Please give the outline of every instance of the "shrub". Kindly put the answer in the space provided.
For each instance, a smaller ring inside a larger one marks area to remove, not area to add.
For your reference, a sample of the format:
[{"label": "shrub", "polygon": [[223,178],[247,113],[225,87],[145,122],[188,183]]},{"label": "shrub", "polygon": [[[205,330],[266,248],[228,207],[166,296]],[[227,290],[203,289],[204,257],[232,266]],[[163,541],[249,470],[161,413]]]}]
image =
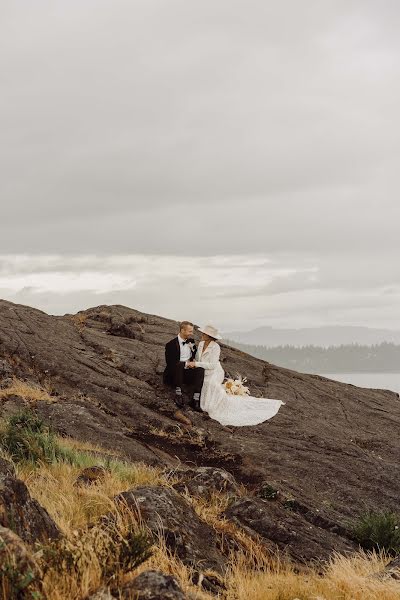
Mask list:
[{"label": "shrub", "polygon": [[279,494],[279,491],[271,485],[265,482],[264,482],[257,492],[257,496],[258,496],[263,499],[270,500],[276,500]]},{"label": "shrub", "polygon": [[296,510],[296,509],[298,506],[296,499],[291,496],[287,496],[282,503],[282,506],[286,509],[292,511]]},{"label": "shrub", "polygon": [[69,446],[59,439],[55,431],[49,426],[32,409],[26,408],[7,419],[3,428],[0,432],[0,445],[15,462],[21,462],[25,461],[35,463],[42,462],[48,464],[63,461],[77,467],[84,467],[92,465],[96,460],[91,454]]},{"label": "shrub", "polygon": [[44,421],[32,411],[28,409],[27,408],[8,418],[4,428],[0,435],[0,443],[2,447],[10,456],[16,462],[26,461],[51,463],[62,455],[62,451],[58,444],[55,434],[49,427],[45,425]]},{"label": "shrub", "polygon": [[376,512],[370,511],[360,516],[357,522],[352,524],[352,532],[356,541],[366,550],[384,550],[391,555],[395,555],[400,552],[400,516],[394,512],[386,511]]}]

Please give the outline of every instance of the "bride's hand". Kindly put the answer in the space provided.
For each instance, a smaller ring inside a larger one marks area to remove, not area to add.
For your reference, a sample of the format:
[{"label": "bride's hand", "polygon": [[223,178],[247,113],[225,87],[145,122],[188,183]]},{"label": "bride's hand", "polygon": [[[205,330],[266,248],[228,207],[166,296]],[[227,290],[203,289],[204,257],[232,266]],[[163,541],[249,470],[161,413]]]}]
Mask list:
[{"label": "bride's hand", "polygon": [[187,365],[188,368],[195,368],[195,366],[196,366],[194,361],[190,362],[188,362]]}]

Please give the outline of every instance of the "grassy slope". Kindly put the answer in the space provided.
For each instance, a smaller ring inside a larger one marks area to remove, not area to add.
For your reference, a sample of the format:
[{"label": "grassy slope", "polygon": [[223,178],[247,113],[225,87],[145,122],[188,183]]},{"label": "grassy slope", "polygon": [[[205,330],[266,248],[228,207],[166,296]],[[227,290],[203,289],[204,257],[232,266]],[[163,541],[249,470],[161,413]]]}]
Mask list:
[{"label": "grassy slope", "polygon": [[[44,576],[44,588],[53,600],[70,600],[79,599],[106,583],[98,556],[93,554],[93,537],[87,533],[87,526],[108,511],[117,511],[112,499],[118,493],[138,485],[171,485],[174,480],[172,475],[139,463],[126,463],[116,455],[110,459],[101,448],[66,438],[57,437],[56,441],[68,459],[50,463],[21,461],[16,463],[17,476],[25,481],[31,493],[47,510],[65,534],[68,550],[80,556],[79,567],[71,570],[65,569],[61,563],[48,570]],[[245,549],[230,556],[230,567],[226,576],[226,600],[309,600],[394,600],[400,598],[400,582],[393,580],[382,580],[374,577],[390,560],[385,554],[359,552],[352,558],[333,556],[330,564],[323,569],[305,570],[299,573],[290,564],[268,554],[260,545],[223,518],[222,514],[227,504],[227,498],[222,494],[217,494],[209,502],[193,497],[186,497],[200,517],[217,529],[235,536]],[[184,590],[201,599],[213,597],[192,584],[190,569],[169,553],[160,538],[150,558],[132,571],[115,566],[115,582],[122,582],[151,567],[176,576]],[[104,479],[89,487],[78,487],[73,484],[82,467],[102,464],[110,470]],[[31,403],[46,397],[47,391],[30,390],[19,382],[13,382],[17,389]],[[128,530],[134,515],[119,512],[119,527],[122,535]],[[2,451],[4,458],[10,458],[6,452]],[[138,530],[141,524],[133,523]],[[112,546],[104,551],[112,552]],[[0,395],[7,396],[4,390]]]}]

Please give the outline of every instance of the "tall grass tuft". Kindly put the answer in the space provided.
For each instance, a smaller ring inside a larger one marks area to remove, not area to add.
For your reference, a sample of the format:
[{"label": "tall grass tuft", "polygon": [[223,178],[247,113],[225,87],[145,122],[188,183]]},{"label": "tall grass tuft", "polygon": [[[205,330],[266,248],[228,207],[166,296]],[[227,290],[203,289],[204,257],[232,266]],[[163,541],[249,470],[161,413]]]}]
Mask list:
[{"label": "tall grass tuft", "polygon": [[126,507],[113,511],[113,517],[107,522],[100,521],[93,526],[76,531],[72,534],[43,546],[41,550],[41,563],[44,574],[43,584],[49,598],[80,598],[100,586],[114,586],[119,584],[152,555],[152,543],[147,532],[137,520],[133,512]]},{"label": "tall grass tuft", "polygon": [[0,444],[3,450],[5,450],[14,462],[18,463],[23,461],[51,463],[62,457],[62,451],[57,441],[56,435],[49,427],[45,425],[44,421],[32,411],[28,409],[24,409],[7,419],[0,433]]}]

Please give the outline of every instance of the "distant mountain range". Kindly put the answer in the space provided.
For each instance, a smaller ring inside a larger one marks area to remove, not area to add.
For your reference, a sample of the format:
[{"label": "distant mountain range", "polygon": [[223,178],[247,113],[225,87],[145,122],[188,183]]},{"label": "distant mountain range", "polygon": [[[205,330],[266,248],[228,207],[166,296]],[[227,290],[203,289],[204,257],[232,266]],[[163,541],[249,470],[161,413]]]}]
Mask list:
[{"label": "distant mountain range", "polygon": [[249,331],[234,331],[224,333],[224,338],[243,344],[256,345],[268,347],[273,347],[289,345],[298,347],[311,345],[323,347],[336,346],[351,344],[359,344],[368,346],[385,342],[400,344],[400,331],[396,330],[373,328],[361,326],[330,326],[314,327],[294,329],[280,329],[269,326],[265,326]]},{"label": "distant mountain range", "polygon": [[386,342],[374,345],[367,345],[351,344],[336,346],[324,347],[312,345],[302,347],[287,345],[276,346],[271,348],[259,345],[242,344],[234,341],[226,340],[227,343],[246,353],[279,366],[289,368],[297,371],[309,373],[341,373],[345,372],[374,373],[382,372],[400,373],[400,345]]}]

